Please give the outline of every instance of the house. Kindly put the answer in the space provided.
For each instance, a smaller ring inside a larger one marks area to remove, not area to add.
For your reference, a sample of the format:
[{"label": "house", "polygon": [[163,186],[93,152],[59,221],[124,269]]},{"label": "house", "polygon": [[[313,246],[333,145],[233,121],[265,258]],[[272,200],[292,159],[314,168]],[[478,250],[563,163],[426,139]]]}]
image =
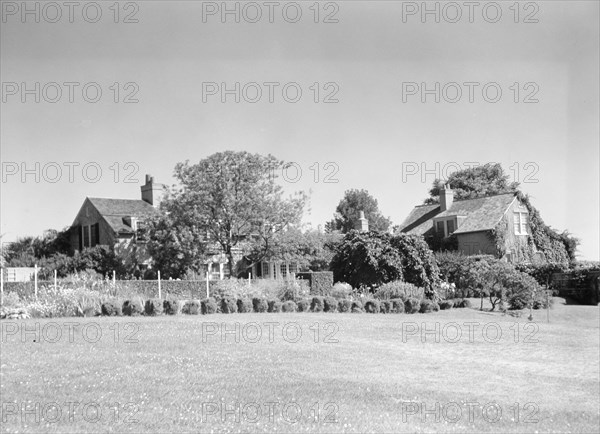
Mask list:
[{"label": "house", "polygon": [[503,194],[464,200],[454,200],[454,192],[446,185],[440,192],[439,204],[424,205],[416,206],[398,229],[402,233],[422,235],[431,244],[431,240],[453,241],[456,249],[466,254],[491,254],[511,262],[528,262],[543,259],[532,241],[528,209],[514,193]]},{"label": "house", "polygon": [[146,183],[141,188],[141,200],[102,198],[86,198],[71,226],[70,242],[72,251],[80,251],[87,247],[94,247],[98,245],[116,246],[125,247],[144,242],[144,220],[157,213],[157,209],[163,196],[165,188],[163,184],[154,183],[152,176],[146,174]]}]

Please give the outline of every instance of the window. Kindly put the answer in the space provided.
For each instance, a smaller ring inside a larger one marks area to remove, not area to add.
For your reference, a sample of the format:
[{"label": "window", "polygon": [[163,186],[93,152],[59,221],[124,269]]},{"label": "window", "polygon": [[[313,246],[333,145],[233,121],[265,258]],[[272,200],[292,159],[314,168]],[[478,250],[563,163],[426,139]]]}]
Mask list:
[{"label": "window", "polygon": [[513,221],[514,229],[514,233],[517,235],[527,235],[527,221],[528,217],[527,213],[519,212],[515,212],[514,215]]},{"label": "window", "polygon": [[83,235],[83,248],[90,247],[90,226],[84,226],[82,227]]},{"label": "window", "polygon": [[290,263],[289,264],[289,273],[297,273],[298,271],[298,266],[297,262],[292,262]]},{"label": "window", "polygon": [[454,221],[452,220],[448,220],[447,223],[447,235],[449,235],[453,233],[455,229]]},{"label": "window", "polygon": [[283,262],[279,264],[280,276],[282,278],[285,278],[287,275],[287,264],[286,262]]},{"label": "window", "polygon": [[136,223],[135,232],[136,238],[136,242],[140,243],[144,243],[147,242],[147,227],[144,221],[137,221]]},{"label": "window", "polygon": [[269,263],[267,262],[262,262],[262,277],[265,278],[269,277]]},{"label": "window", "polygon": [[99,244],[99,223],[96,223],[96,224],[89,226],[90,232],[90,247],[94,247]]},{"label": "window", "polygon": [[444,222],[442,221],[438,221],[436,224],[436,232],[441,235],[444,235]]}]

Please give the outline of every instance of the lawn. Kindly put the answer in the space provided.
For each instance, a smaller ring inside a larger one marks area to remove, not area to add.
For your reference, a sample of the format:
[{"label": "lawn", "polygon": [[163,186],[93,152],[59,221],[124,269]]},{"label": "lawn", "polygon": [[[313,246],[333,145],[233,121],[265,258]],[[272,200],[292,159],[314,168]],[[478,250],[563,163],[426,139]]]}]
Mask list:
[{"label": "lawn", "polygon": [[[599,307],[564,305],[559,298],[546,322],[546,311],[534,311],[534,321],[473,309],[455,309],[428,314],[392,315],[303,313],[287,314],[247,314],[163,317],[76,318],[16,321],[2,321],[0,381],[2,432],[430,432],[597,432],[600,424]],[[40,332],[21,333],[39,326]]]}]

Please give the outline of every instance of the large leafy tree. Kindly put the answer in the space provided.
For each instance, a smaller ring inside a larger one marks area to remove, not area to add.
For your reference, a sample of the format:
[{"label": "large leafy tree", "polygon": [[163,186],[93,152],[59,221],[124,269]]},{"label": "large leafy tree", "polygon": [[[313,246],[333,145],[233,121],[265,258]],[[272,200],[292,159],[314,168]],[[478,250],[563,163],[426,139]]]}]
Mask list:
[{"label": "large leafy tree", "polygon": [[[164,202],[164,209],[172,220],[170,225],[175,233],[160,235],[173,238],[173,245],[185,239],[187,244],[203,240],[205,245],[213,244],[219,247],[227,257],[230,274],[234,274],[234,249],[238,247],[247,251],[251,250],[257,253],[254,260],[258,261],[268,254],[274,239],[278,234],[300,223],[307,196],[300,192],[288,198],[284,198],[283,189],[277,182],[277,173],[281,173],[283,162],[270,155],[266,156],[244,152],[225,151],[216,153],[192,165],[188,161],[175,165],[175,175],[181,186],[172,191],[170,199]],[[186,251],[185,247],[179,250],[190,257],[186,260],[192,263],[200,261],[203,251]]]},{"label": "large leafy tree", "polygon": [[336,281],[344,281],[355,287],[365,286],[373,288],[385,283],[397,280],[403,280],[428,289],[428,293],[432,294],[433,287],[439,283],[439,272],[432,252],[421,236],[404,234],[392,235],[388,233],[375,231],[362,233],[354,230],[346,234],[343,240],[338,246],[332,261],[331,266]]},{"label": "large leafy tree", "polygon": [[364,211],[365,216],[369,222],[369,229],[384,232],[388,231],[391,225],[391,220],[383,216],[378,207],[378,201],[365,190],[352,189],[346,191],[343,198],[336,207],[336,211],[332,220],[326,224],[326,229],[329,231],[339,230],[343,233],[347,233],[354,229],[360,215],[360,211]]},{"label": "large leafy tree", "polygon": [[28,236],[19,238],[15,242],[3,244],[2,255],[8,266],[23,267],[33,266],[37,263],[39,263],[41,259],[50,257],[57,254],[68,255],[70,252],[70,242],[69,240],[70,228],[66,228],[60,231],[50,229],[45,231],[43,236]]}]

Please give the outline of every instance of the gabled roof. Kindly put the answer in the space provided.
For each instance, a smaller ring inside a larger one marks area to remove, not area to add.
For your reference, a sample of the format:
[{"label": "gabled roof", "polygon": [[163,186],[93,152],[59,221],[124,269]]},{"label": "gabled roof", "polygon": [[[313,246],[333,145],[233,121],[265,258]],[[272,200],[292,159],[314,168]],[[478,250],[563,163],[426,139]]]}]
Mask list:
[{"label": "gabled roof", "polygon": [[119,199],[101,198],[88,198],[87,199],[98,211],[113,230],[117,233],[133,233],[132,228],[123,220],[127,217],[144,218],[154,214],[158,211],[152,205],[142,200]]},{"label": "gabled roof", "polygon": [[454,234],[483,231],[493,229],[503,216],[514,200],[516,200],[514,193],[509,193],[472,199],[454,201],[448,210],[441,212],[439,204],[418,206],[413,209],[407,218],[400,227],[400,231],[407,233],[423,235],[433,228],[432,219],[453,216],[459,216],[464,217]]}]

